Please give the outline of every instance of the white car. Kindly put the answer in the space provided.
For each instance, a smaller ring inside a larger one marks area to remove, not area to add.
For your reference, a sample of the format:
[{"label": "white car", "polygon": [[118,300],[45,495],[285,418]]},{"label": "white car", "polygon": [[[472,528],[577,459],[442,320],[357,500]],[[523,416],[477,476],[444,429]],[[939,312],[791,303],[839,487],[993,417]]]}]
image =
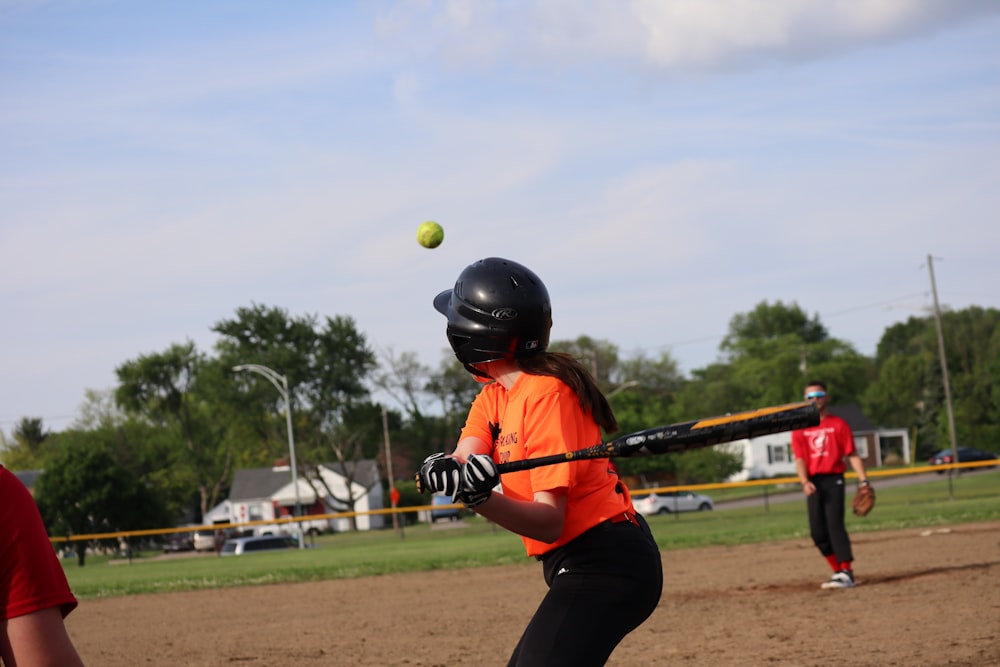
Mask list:
[{"label": "white car", "polygon": [[220,555],[225,556],[233,556],[266,551],[287,551],[295,548],[295,543],[291,537],[280,535],[267,535],[263,536],[251,536],[228,539],[223,546]]},{"label": "white car", "polygon": [[652,494],[634,499],[634,505],[637,511],[644,515],[664,514],[676,512],[695,511],[708,511],[714,509],[714,502],[710,497],[690,491],[672,491],[659,494]]},{"label": "white car", "polygon": [[215,548],[215,530],[200,530],[193,533],[193,543],[195,551],[213,551]]}]

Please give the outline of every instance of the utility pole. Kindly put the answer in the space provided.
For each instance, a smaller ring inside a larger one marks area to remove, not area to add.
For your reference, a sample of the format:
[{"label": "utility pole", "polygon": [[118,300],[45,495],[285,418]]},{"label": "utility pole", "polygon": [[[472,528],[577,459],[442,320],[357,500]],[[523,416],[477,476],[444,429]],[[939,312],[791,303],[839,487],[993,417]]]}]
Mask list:
[{"label": "utility pole", "polygon": [[395,482],[393,472],[387,416],[387,410],[384,405],[381,408],[383,428],[386,464],[386,468],[389,484],[389,493],[391,506],[393,510],[392,515],[393,529],[400,533],[400,537],[406,537],[396,511],[397,507],[398,492],[395,487]]},{"label": "utility pole", "polygon": [[[933,297],[935,321],[939,346],[939,351],[944,389],[953,463],[959,463],[959,457],[951,395],[944,339],[934,272],[932,256],[928,254],[928,265]],[[955,469],[950,469],[949,474],[949,496],[953,499],[952,480]]]}]

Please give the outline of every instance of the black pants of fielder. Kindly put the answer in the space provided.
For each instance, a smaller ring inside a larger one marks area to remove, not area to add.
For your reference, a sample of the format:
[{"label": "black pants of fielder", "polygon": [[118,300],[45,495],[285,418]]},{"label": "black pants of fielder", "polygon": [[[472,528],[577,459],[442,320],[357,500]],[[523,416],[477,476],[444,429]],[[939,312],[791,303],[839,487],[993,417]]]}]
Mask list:
[{"label": "black pants of fielder", "polygon": [[853,557],[850,539],[845,526],[845,482],[842,474],[813,475],[810,479],[816,488],[816,492],[807,498],[807,505],[811,536],[816,546],[823,556],[835,555],[839,563],[849,563],[853,561]]},{"label": "black pants of fielder", "polygon": [[650,616],[657,606],[662,592],[663,578],[661,555],[648,526],[641,516],[636,516],[636,522],[602,523],[544,557],[543,570],[549,589],[511,656],[507,667],[593,667],[604,665],[618,643]]}]

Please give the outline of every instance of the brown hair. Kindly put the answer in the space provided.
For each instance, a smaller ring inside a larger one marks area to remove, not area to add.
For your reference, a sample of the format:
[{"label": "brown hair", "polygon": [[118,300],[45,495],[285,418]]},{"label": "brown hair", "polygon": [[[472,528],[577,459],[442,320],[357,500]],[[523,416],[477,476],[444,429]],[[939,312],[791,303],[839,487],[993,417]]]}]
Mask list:
[{"label": "brown hair", "polygon": [[586,368],[572,356],[564,353],[544,352],[539,354],[517,359],[517,364],[522,371],[530,374],[556,377],[572,389],[577,396],[581,406],[606,433],[615,433],[619,427],[610,405],[593,378]]}]

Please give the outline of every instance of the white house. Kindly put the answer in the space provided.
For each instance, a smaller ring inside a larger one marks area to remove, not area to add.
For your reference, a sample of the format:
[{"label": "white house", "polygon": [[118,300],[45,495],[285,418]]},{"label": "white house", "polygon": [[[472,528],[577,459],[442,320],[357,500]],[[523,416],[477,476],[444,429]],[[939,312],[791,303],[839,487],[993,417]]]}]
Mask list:
[{"label": "white house", "polygon": [[[320,464],[298,475],[298,495],[292,482],[291,471],[287,465],[264,468],[253,468],[237,470],[234,475],[229,498],[205,514],[204,523],[241,523],[251,521],[269,521],[285,517],[319,515],[351,511],[364,512],[383,507],[382,485],[375,461],[369,459],[345,464],[337,463]],[[352,530],[351,518],[319,519],[302,521],[301,526],[308,532],[341,532]],[[385,518],[381,515],[359,514],[354,518],[357,530],[369,530],[383,527]],[[280,524],[253,527],[255,533],[278,532],[295,532],[290,525]],[[342,502],[349,497],[356,498],[353,509]],[[301,513],[295,508],[301,503]]]},{"label": "white house", "polygon": [[[743,456],[743,469],[726,481],[745,481],[749,479],[760,479],[797,475],[791,448],[791,432],[783,432],[750,439],[739,440],[720,446]],[[904,429],[879,429],[872,424],[855,403],[830,406],[830,412],[844,419],[850,425],[854,438],[856,450],[867,468],[882,466],[886,449],[899,453],[904,464],[910,463],[909,435]]]},{"label": "white house", "polygon": [[796,470],[791,451],[791,432],[783,432],[750,439],[744,439],[718,446],[743,457],[743,470],[729,477],[727,481],[735,482],[758,479],[787,476],[795,476]]}]

